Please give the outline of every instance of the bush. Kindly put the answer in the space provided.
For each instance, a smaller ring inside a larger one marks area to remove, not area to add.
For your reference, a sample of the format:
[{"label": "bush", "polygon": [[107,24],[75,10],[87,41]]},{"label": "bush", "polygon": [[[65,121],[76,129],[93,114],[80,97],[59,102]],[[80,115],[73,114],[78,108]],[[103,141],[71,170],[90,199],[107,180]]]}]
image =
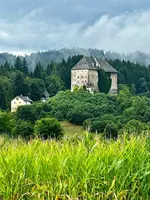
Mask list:
[{"label": "bush", "polygon": [[38,119],[42,118],[51,117],[51,114],[52,108],[50,104],[45,102],[46,103],[37,103],[37,102],[33,104],[33,106],[38,114]]},{"label": "bush", "polygon": [[35,135],[39,136],[45,139],[50,138],[48,137],[53,138],[55,138],[53,137],[57,138],[61,136],[62,136],[63,132],[62,128],[58,120],[54,118],[43,118],[39,120],[37,120],[35,125],[34,128]]},{"label": "bush", "polygon": [[117,126],[113,123],[108,123],[105,128],[104,133],[107,139],[108,138],[117,138],[118,136],[118,130]]},{"label": "bush", "polygon": [[38,119],[38,114],[35,109],[32,105],[27,105],[23,106],[20,106],[17,110],[16,114],[17,120],[21,119],[19,120],[29,121],[33,123]]},{"label": "bush", "polygon": [[127,132],[129,134],[135,134],[133,133],[139,134],[143,132],[144,131],[148,130],[148,125],[145,124],[138,120],[133,120],[129,121],[124,127],[123,130]]},{"label": "bush", "polygon": [[71,109],[71,111],[70,109],[67,115],[67,119],[68,117],[69,122],[79,125],[82,125],[85,120],[92,117],[92,115],[85,111],[81,111],[76,109],[75,110]]},{"label": "bush", "polygon": [[9,134],[9,136],[12,132],[12,131],[14,124],[13,116],[9,113],[0,112],[0,134]]},{"label": "bush", "polygon": [[92,132],[103,133],[107,124],[111,123],[115,123],[115,121],[116,117],[115,117],[111,114],[107,114],[103,115],[101,118],[97,118],[89,119],[85,120],[83,124],[84,128],[90,130]]},{"label": "bush", "polygon": [[13,134],[15,136],[20,136],[24,138],[29,139],[32,135],[33,137],[33,129],[34,131],[32,123],[28,121],[18,120],[16,126],[14,127]]},{"label": "bush", "polygon": [[105,129],[105,128],[107,125],[108,124],[112,122],[111,120],[106,120],[100,121],[102,120],[98,120],[96,121],[95,121],[92,123],[91,130],[93,132],[103,133]]}]

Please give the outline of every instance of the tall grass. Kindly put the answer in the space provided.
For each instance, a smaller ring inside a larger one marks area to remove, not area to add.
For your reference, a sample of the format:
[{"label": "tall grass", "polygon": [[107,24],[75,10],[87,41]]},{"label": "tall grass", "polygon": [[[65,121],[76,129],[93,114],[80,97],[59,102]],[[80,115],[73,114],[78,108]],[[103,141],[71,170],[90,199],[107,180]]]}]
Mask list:
[{"label": "tall grass", "polygon": [[0,145],[0,199],[9,200],[27,199],[38,200],[36,199],[44,200],[48,199],[53,200],[73,199],[104,200],[102,199],[111,200],[127,200],[150,200],[150,140],[146,137],[136,137],[132,136],[128,138],[124,136],[116,141],[106,141],[98,137],[92,138],[88,134],[81,138],[77,137],[67,138],[60,141],[49,141],[33,140],[27,143],[21,140],[6,140],[5,138],[1,138]]}]

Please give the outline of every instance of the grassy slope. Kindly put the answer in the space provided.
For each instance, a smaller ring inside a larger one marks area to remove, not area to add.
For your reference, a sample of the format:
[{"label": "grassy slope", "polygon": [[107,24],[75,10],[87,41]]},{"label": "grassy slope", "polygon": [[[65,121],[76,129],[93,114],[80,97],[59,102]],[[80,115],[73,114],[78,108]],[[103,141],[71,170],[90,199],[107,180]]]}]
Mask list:
[{"label": "grassy slope", "polygon": [[15,141],[12,140],[6,141],[2,138],[0,144],[1,148],[0,153],[0,199],[9,200],[26,199],[41,200],[48,199],[52,200],[71,199],[90,199],[88,200],[110,199],[149,200],[150,198],[150,158],[149,154],[150,150],[150,141],[144,137],[138,138],[132,137],[127,140],[126,138],[121,138],[117,141],[105,141],[100,138],[91,138],[87,135],[81,137],[73,137],[69,140],[64,139],[63,141],[47,141],[43,142],[39,140],[35,140],[31,141],[27,144],[21,140]]},{"label": "grassy slope", "polygon": [[82,126],[78,126],[73,124],[66,121],[62,122],[61,123],[61,124],[64,130],[65,134],[70,136],[71,135],[80,134],[78,135],[83,135],[85,131],[84,131]]}]

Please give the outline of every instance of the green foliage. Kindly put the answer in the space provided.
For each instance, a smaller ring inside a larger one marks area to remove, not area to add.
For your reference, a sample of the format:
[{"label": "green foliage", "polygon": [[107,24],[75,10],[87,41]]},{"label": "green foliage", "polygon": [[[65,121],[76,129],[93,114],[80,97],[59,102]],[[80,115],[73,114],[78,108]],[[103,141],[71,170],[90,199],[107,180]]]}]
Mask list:
[{"label": "green foliage", "polygon": [[23,138],[28,139],[32,137],[33,137],[33,131],[34,133],[33,125],[32,123],[28,121],[18,120],[15,125],[14,129],[13,130],[13,136],[17,136],[15,137],[21,136]]},{"label": "green foliage", "polygon": [[23,72],[27,77],[29,75],[28,64],[25,58],[23,58],[22,66],[23,68]]},{"label": "green foliage", "polygon": [[45,89],[45,84],[43,80],[42,79],[34,78],[33,78],[31,82],[31,95],[30,93],[31,98],[33,101],[37,101],[41,99],[44,93]]},{"label": "green foliage", "polygon": [[10,107],[10,102],[12,99],[13,95],[12,88],[13,90],[12,86],[12,83],[10,79],[5,76],[0,76],[0,106],[2,109],[6,109]]},{"label": "green foliage", "polygon": [[104,133],[106,138],[117,138],[118,136],[118,128],[114,122],[113,123],[111,122],[112,123],[107,123],[106,128],[105,126]]},{"label": "green foliage", "polygon": [[50,75],[52,76],[48,76],[46,79],[46,83],[45,81],[47,90],[48,91],[51,97],[57,94],[57,92],[58,92],[65,89],[64,83],[61,79],[60,76],[54,75]]},{"label": "green foliage", "polygon": [[13,87],[14,95],[17,96],[25,94],[24,93],[24,76],[22,72],[18,71],[16,71],[13,78]]},{"label": "green foliage", "polygon": [[[101,133],[105,132],[105,128],[107,127],[107,125],[111,124],[112,125],[115,123],[116,119],[112,114],[106,114],[101,117],[99,118],[94,118],[90,120],[88,120],[84,122],[84,127],[86,124],[86,127],[89,127],[89,131],[97,133]],[[108,133],[106,129],[107,134],[108,137]],[[108,125],[108,130],[109,130],[109,126]]]},{"label": "green foliage", "polygon": [[16,70],[17,70],[21,72],[23,69],[22,63],[20,57],[18,56],[15,61],[15,65],[14,65]]},{"label": "green foliage", "polygon": [[119,81],[118,79],[119,84],[125,84],[129,87],[131,87],[134,83],[136,91],[139,95],[139,93],[144,93],[148,91],[149,91],[148,84],[149,86],[150,78],[150,68],[143,65],[132,63],[134,62],[126,61],[122,61],[118,59],[114,60],[109,60],[109,63],[119,72],[118,75]]},{"label": "green foliage", "polygon": [[79,55],[77,56],[69,57],[67,61],[66,61],[63,59],[61,63],[58,66],[58,72],[61,78],[64,83],[66,89],[70,89],[71,85],[71,70],[79,61],[79,60],[83,57]]},{"label": "green foliage", "polygon": [[74,86],[73,91],[74,92],[80,91],[79,90],[79,86],[75,85],[77,86]]},{"label": "green foliage", "polygon": [[85,111],[82,111],[80,108],[82,107],[78,106],[77,107],[73,107],[75,108],[69,110],[67,116],[68,121],[78,125],[82,125],[85,120],[92,117],[92,115]]},{"label": "green foliage", "polygon": [[110,74],[106,73],[103,69],[99,69],[101,70],[98,70],[98,83],[99,91],[104,93],[107,94],[109,93],[111,87],[111,83]]},{"label": "green foliage", "polygon": [[[64,92],[61,92],[49,100],[49,102],[52,107],[51,115],[55,117],[61,121],[66,120],[78,125],[84,125],[84,128],[90,131],[95,133],[99,133],[103,134],[107,130],[106,127],[110,130],[109,124],[111,124],[114,130],[117,130],[117,133],[121,133],[121,131],[127,123],[133,120],[137,120],[141,122],[145,128],[147,128],[147,124],[150,120],[149,108],[150,104],[150,99],[146,97],[142,96],[133,96],[127,86],[123,85],[120,89],[118,96],[113,96],[100,93],[91,94],[87,92],[83,91],[78,91],[72,92],[68,91]],[[143,129],[139,130],[141,134]]]},{"label": "green foliage", "polygon": [[34,108],[38,114],[38,119],[47,117],[51,117],[52,113],[51,115],[52,108],[50,104],[45,102],[46,103],[38,103],[36,102],[32,104]]},{"label": "green foliage", "polygon": [[35,131],[35,135],[41,137],[45,139],[50,138],[57,138],[61,136],[62,136],[63,133],[62,128],[60,124],[57,119],[53,118],[43,118],[39,120],[38,120],[35,125],[34,129]]},{"label": "green foliage", "polygon": [[34,77],[37,78],[42,79],[45,74],[43,73],[45,73],[43,67],[40,62],[36,65],[34,72]]},{"label": "green foliage", "polygon": [[123,131],[127,132],[129,134],[141,134],[143,132],[147,132],[149,130],[149,126],[145,124],[140,121],[136,120],[132,120],[128,122],[124,127]]},{"label": "green foliage", "polygon": [[0,112],[0,134],[4,134],[11,135],[14,124],[14,120],[11,114],[9,113],[4,112]]},{"label": "green foliage", "polygon": [[38,119],[38,114],[35,108],[31,105],[24,105],[26,106],[21,106],[17,109],[16,116],[17,120],[20,120],[29,121],[33,123]]}]

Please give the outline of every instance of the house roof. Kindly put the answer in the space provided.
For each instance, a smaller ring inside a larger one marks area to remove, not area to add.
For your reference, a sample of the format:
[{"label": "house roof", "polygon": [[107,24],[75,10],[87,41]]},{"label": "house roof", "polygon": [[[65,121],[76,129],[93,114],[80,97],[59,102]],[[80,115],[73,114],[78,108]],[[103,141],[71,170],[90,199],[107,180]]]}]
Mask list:
[{"label": "house roof", "polygon": [[92,70],[96,70],[103,69],[105,72],[116,73],[118,72],[104,59],[100,59],[95,57],[90,56],[92,57],[88,57],[84,56],[72,69],[73,70],[86,70],[84,69]]},{"label": "house roof", "polygon": [[32,102],[32,100],[27,96],[23,96],[21,95],[17,97],[21,98],[23,101],[28,102]]}]

